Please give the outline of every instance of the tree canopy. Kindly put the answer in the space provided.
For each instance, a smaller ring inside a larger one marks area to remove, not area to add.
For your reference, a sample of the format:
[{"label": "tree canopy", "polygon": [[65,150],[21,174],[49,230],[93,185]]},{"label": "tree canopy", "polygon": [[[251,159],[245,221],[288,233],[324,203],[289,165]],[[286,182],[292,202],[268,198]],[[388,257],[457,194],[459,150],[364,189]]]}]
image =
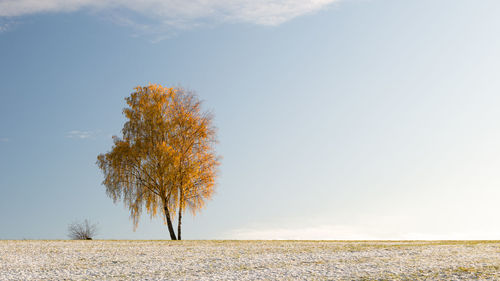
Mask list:
[{"label": "tree canopy", "polygon": [[[104,184],[108,195],[116,202],[122,200],[129,209],[135,230],[144,207],[151,217],[163,213],[172,240],[181,239],[181,225],[183,212],[188,209],[194,214],[201,209],[214,193],[219,159],[215,152],[216,136],[216,129],[213,123],[213,116],[210,112],[202,110],[202,103],[194,93],[180,88],[167,88],[160,85],[149,85],[144,87],[136,87],[134,92],[126,100],[128,106],[122,111],[127,119],[122,130],[122,138],[113,136],[114,145],[108,153],[99,155],[97,163],[104,175]],[[172,220],[177,215],[178,230],[176,236]]]}]

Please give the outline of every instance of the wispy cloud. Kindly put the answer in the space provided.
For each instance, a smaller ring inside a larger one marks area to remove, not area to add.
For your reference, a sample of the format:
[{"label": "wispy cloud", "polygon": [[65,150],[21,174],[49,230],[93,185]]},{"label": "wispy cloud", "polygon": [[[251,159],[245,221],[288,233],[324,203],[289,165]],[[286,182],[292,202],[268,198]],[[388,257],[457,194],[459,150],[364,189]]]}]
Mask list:
[{"label": "wispy cloud", "polygon": [[12,29],[12,28],[16,23],[17,22],[11,19],[8,19],[0,17],[0,33],[8,31]]},{"label": "wispy cloud", "polygon": [[0,142],[5,143],[5,142],[9,142],[10,140],[10,139],[5,137],[1,137],[0,140]]},{"label": "wispy cloud", "polygon": [[[277,25],[299,16],[316,12],[340,0],[193,0],[189,1],[169,0],[124,0],[120,1],[112,0],[0,0],[0,16],[9,18],[38,13],[49,13],[72,12],[85,9],[103,13],[119,23],[145,29],[162,29],[169,28],[180,29],[189,28],[209,23],[221,23],[225,22],[242,23],[249,23],[261,25]],[[137,15],[143,19],[138,20]]]},{"label": "wispy cloud", "polygon": [[359,220],[355,220],[349,223],[341,224],[323,222],[313,219],[309,222],[305,223],[301,223],[297,221],[285,223],[274,223],[271,225],[251,225],[244,227],[231,230],[223,234],[221,238],[228,239],[261,240],[441,240],[496,239],[500,234],[500,227],[496,226],[486,226],[478,228],[471,225],[468,227],[458,227],[437,229],[417,222],[412,217],[396,216],[369,216]]},{"label": "wispy cloud", "polygon": [[7,31],[9,29],[9,25],[7,24],[1,24],[0,22],[0,33]]},{"label": "wispy cloud", "polygon": [[87,139],[92,138],[94,137],[96,133],[92,131],[88,131],[72,130],[74,131],[69,131],[66,135],[67,138],[80,139]]},{"label": "wispy cloud", "polygon": [[472,230],[457,232],[458,231],[444,232],[434,232],[430,231],[426,232],[387,231],[370,227],[347,225],[317,225],[319,226],[288,228],[284,227],[258,228],[243,228],[233,230],[223,235],[223,239],[260,240],[476,240],[474,239],[489,240],[496,239],[500,233],[500,229],[488,230]]},{"label": "wispy cloud", "polygon": [[376,237],[362,232],[356,227],[345,225],[316,225],[318,226],[298,227],[276,227],[264,228],[260,227],[254,228],[242,228],[233,230],[226,235],[228,239],[261,240],[367,240],[376,239]]}]

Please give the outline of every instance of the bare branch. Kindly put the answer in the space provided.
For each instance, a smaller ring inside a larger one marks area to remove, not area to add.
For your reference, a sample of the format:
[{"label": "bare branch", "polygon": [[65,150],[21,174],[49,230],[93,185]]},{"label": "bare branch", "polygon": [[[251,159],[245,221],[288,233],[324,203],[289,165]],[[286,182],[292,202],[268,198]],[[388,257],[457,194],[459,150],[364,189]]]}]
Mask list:
[{"label": "bare branch", "polygon": [[97,233],[98,231],[97,224],[93,224],[87,219],[86,219],[82,222],[75,222],[71,223],[68,227],[68,235],[71,239],[78,240],[92,240]]}]

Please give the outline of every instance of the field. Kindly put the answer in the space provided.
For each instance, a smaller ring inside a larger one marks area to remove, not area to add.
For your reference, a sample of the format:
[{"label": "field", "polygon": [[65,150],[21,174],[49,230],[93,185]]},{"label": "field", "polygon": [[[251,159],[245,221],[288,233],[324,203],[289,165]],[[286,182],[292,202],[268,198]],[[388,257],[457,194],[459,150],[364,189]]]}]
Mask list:
[{"label": "field", "polygon": [[472,279],[487,280],[500,280],[500,241],[292,241],[120,241],[108,240],[82,241],[59,241],[41,240],[15,241],[5,240],[0,242],[0,280],[468,280]]}]

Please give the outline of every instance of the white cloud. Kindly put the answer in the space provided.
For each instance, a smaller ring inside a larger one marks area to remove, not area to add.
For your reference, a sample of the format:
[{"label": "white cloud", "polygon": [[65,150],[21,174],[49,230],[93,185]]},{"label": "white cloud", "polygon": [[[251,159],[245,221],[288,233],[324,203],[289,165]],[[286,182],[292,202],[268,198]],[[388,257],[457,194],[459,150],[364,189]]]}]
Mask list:
[{"label": "white cloud", "polygon": [[13,19],[8,20],[4,18],[0,17],[0,33],[8,31],[12,29],[12,28],[16,23]]},{"label": "white cloud", "polygon": [[39,13],[71,12],[84,9],[101,12],[112,18],[118,18],[129,25],[134,25],[144,26],[144,23],[139,23],[135,20],[131,21],[124,11],[132,12],[154,22],[146,25],[153,27],[187,28],[206,23],[237,22],[251,23],[262,25],[277,25],[299,16],[318,11],[339,0],[192,0],[188,1],[182,0],[144,0],[140,1],[134,0],[0,0],[0,17],[14,17]]},{"label": "white cloud", "polygon": [[283,227],[261,228],[247,228],[235,229],[226,235],[228,239],[260,240],[373,240],[378,238],[361,230],[356,227],[345,225],[317,225],[319,226],[299,227]]},{"label": "white cloud", "polygon": [[367,216],[362,218],[354,219],[351,222],[342,224],[330,223],[323,219],[318,220],[313,218],[306,220],[302,219],[279,223],[250,225],[245,227],[234,229],[223,234],[222,239],[265,240],[461,240],[476,239],[489,240],[496,239],[500,234],[500,226],[487,225],[480,227],[476,227],[473,223],[460,226],[438,227],[432,226],[432,221],[427,225],[420,223],[415,217],[395,216]]},{"label": "white cloud", "polygon": [[485,240],[495,240],[500,234],[500,229],[486,231],[484,230],[474,230],[459,232],[411,232],[387,231],[370,227],[347,225],[320,225],[316,226],[290,228],[284,227],[258,228],[242,228],[233,230],[227,233],[223,237],[224,239],[251,240],[474,240],[478,239]]},{"label": "white cloud", "polygon": [[7,24],[0,24],[0,33],[7,31],[9,29],[9,25]]},{"label": "white cloud", "polygon": [[92,138],[95,134],[94,132],[90,131],[84,131],[75,130],[68,132],[66,135],[67,138],[81,139],[85,139]]},{"label": "white cloud", "polygon": [[0,137],[0,142],[8,142],[11,140],[9,138],[3,137],[1,139]]}]

